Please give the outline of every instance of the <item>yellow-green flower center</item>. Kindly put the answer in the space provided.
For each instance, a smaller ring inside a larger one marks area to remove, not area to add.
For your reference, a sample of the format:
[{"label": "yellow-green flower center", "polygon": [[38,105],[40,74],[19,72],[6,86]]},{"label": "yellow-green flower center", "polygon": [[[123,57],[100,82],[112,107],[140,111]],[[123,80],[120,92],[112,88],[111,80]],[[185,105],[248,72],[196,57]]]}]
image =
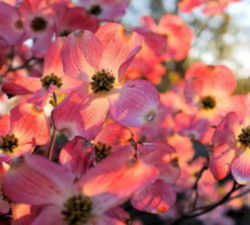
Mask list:
[{"label": "yellow-green flower center", "polygon": [[111,146],[109,146],[103,143],[99,142],[94,146],[95,154],[95,158],[96,162],[100,162],[101,161],[109,155],[110,155],[111,151]]},{"label": "yellow-green flower center", "polygon": [[245,147],[250,147],[250,126],[247,127],[242,129],[240,135],[238,137],[238,141]]},{"label": "yellow-green flower center", "polygon": [[89,13],[97,16],[101,14],[102,12],[102,8],[98,5],[92,5],[90,9],[89,8]]},{"label": "yellow-green flower center", "polygon": [[97,72],[92,76],[91,87],[94,93],[105,92],[107,92],[111,90],[114,86],[113,86],[115,81],[115,77],[110,73],[104,70],[100,70],[102,71]]},{"label": "yellow-green flower center", "polygon": [[35,17],[31,22],[30,26],[34,32],[39,32],[45,30],[47,26],[47,22],[43,17],[39,16],[37,17]]},{"label": "yellow-green flower center", "polygon": [[15,22],[15,27],[18,29],[22,29],[23,28],[23,24],[21,20],[20,19]]},{"label": "yellow-green flower center", "polygon": [[18,140],[15,136],[14,134],[10,135],[7,135],[2,137],[2,139],[0,143],[0,149],[7,153],[13,153],[15,148],[18,147]]},{"label": "yellow-green flower center", "polygon": [[64,205],[64,208],[61,213],[62,213],[64,220],[68,225],[82,225],[87,223],[89,219],[92,215],[92,203],[89,197],[85,197],[79,194],[68,199]]},{"label": "yellow-green flower center", "polygon": [[201,105],[202,109],[207,110],[209,110],[215,108],[216,104],[216,102],[214,98],[210,96],[205,96],[207,97],[203,97],[201,100]]},{"label": "yellow-green flower center", "polygon": [[48,89],[51,84],[52,84],[58,87],[59,89],[62,85],[62,80],[61,78],[56,76],[56,75],[52,73],[53,74],[48,75],[41,79],[42,86],[47,89]]}]

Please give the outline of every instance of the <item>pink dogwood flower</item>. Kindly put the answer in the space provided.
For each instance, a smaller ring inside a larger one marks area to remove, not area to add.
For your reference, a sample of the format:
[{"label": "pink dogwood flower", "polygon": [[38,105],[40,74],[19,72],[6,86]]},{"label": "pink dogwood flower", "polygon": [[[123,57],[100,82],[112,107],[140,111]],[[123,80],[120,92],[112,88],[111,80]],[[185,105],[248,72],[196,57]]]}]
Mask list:
[{"label": "pink dogwood flower", "polygon": [[[140,160],[135,161],[131,159],[131,151],[127,151],[118,151],[82,176],[78,181],[74,180],[74,176],[62,166],[53,163],[42,157],[34,155],[27,155],[21,158],[13,165],[4,178],[4,191],[8,198],[18,203],[26,203],[35,206],[39,206],[41,210],[34,220],[32,224],[40,224],[47,225],[56,224],[65,225],[80,224],[93,225],[98,224],[102,225],[119,224],[124,224],[106,214],[108,210],[120,204],[130,197],[132,193],[144,187],[154,180],[158,173],[155,168],[145,164]],[[118,178],[120,182],[116,182]]]},{"label": "pink dogwood flower", "polygon": [[133,196],[131,200],[133,206],[138,209],[152,213],[164,213],[171,208],[174,204],[176,200],[176,193],[173,184],[175,184],[180,174],[180,170],[177,164],[175,157],[175,153],[174,149],[170,146],[166,144],[160,143],[144,143],[138,147],[138,151],[139,157],[147,163],[156,167],[159,171],[159,175],[155,182],[141,190],[137,191]]},{"label": "pink dogwood flower", "polygon": [[[233,176],[236,181],[241,184],[250,184],[250,148],[249,144],[250,136],[250,129],[249,112],[247,109],[245,117],[241,117],[234,112],[228,113],[217,128],[214,135],[213,140],[214,146],[215,144],[215,149],[212,157],[211,166],[212,171],[220,178],[224,178],[229,172],[231,170]],[[249,98],[246,97],[246,105],[250,104],[249,103]]]},{"label": "pink dogwood flower", "polygon": [[193,34],[191,29],[184,22],[179,16],[169,14],[165,14],[160,20],[158,26],[155,22],[151,17],[147,16],[146,16],[142,18],[142,23],[144,24],[145,28],[149,29],[151,31],[164,36],[165,38],[166,45],[166,49],[164,53],[162,55],[162,59],[168,61],[172,59],[179,60],[186,58],[189,51],[191,47],[191,43],[193,38]]},{"label": "pink dogwood flower", "polygon": [[50,44],[52,40],[52,36],[55,31],[55,16],[52,7],[48,1],[40,0],[42,1],[32,0],[25,0],[20,3],[19,11],[22,19],[25,32],[27,38],[32,38],[33,42],[32,48],[36,56],[41,57],[46,53],[47,49]]},{"label": "pink dogwood flower", "polygon": [[138,127],[149,121],[153,120],[159,104],[159,94],[155,87],[148,81],[140,80],[124,82],[123,77],[127,68],[141,47],[141,37],[135,33],[127,34],[125,29],[121,25],[113,23],[109,23],[104,25],[94,34],[89,31],[84,31],[77,34],[70,34],[66,40],[62,53],[64,69],[66,74],[79,80],[79,87],[69,95],[65,99],[53,112],[53,118],[55,125],[58,130],[64,130],[70,138],[79,135],[89,139],[94,138],[100,130],[102,125],[108,114],[116,121],[125,126],[133,126]]},{"label": "pink dogwood flower", "polygon": [[[199,111],[196,114],[196,116],[209,121],[211,125],[217,125],[226,114],[231,111],[235,111],[235,109],[242,109],[244,104],[242,96],[232,95],[236,87],[236,80],[234,75],[230,69],[225,66],[221,65],[211,66],[205,64],[201,62],[197,62],[190,67],[186,73],[185,78],[186,82],[185,93],[186,102],[194,107]],[[240,112],[242,110],[236,110]]]},{"label": "pink dogwood flower", "polygon": [[[61,59],[61,52],[64,42],[64,38],[57,38],[49,47],[46,53],[44,62],[43,75],[40,77],[33,77],[25,75],[19,74],[15,76],[5,80],[3,86],[4,92],[15,95],[25,95],[26,101],[33,104],[37,107],[41,109],[49,105],[49,101],[53,105],[55,105],[61,101],[62,101],[63,97],[77,86],[78,86],[78,80],[68,76],[65,76]],[[54,91],[58,102],[55,103],[51,96]]]},{"label": "pink dogwood flower", "polygon": [[56,32],[57,36],[66,36],[70,34],[72,32],[79,29],[89,30],[93,32],[95,32],[98,28],[99,23],[98,19],[94,16],[88,14],[84,7],[70,7],[65,4],[57,4],[53,6],[54,12],[55,10],[56,22]]},{"label": "pink dogwood flower", "polygon": [[49,126],[47,118],[42,110],[37,110],[33,104],[23,103],[25,104],[20,104],[11,110],[9,116],[7,115],[1,117],[0,122],[1,131],[0,134],[0,149],[1,155],[5,156],[10,159],[12,159],[28,152],[32,152],[36,145],[43,145],[48,143],[50,138],[50,133]]},{"label": "pink dogwood flower", "polygon": [[0,28],[0,37],[4,39],[7,43],[9,45],[15,45],[21,43],[24,39],[24,30],[23,23],[21,19],[20,14],[17,8],[6,3],[2,2],[0,2],[0,21],[1,19]]}]

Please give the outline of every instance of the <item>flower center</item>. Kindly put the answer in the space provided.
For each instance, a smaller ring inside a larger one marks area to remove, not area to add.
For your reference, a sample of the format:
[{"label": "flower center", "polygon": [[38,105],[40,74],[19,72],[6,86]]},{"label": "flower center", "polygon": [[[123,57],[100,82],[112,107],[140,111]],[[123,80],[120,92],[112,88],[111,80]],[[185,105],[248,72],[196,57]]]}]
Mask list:
[{"label": "flower center", "polygon": [[92,208],[92,203],[89,197],[83,197],[83,196],[79,194],[79,195],[69,198],[64,205],[64,209],[61,212],[64,218],[64,221],[69,225],[81,225],[87,223],[87,222],[91,216]]},{"label": "flower center", "polygon": [[37,32],[45,30],[47,26],[47,22],[43,17],[37,16],[39,17],[35,17],[31,22],[31,25],[30,25],[33,31]]},{"label": "flower center", "polygon": [[105,71],[106,70],[101,70],[100,72],[96,72],[92,77],[91,87],[94,93],[102,92],[106,92],[110,91],[113,87],[114,81],[115,81],[115,77],[110,73]]},{"label": "flower center", "polygon": [[201,100],[201,104],[202,108],[203,109],[207,110],[215,108],[216,104],[216,103],[214,98],[210,96],[205,96],[207,97],[203,97]]},{"label": "flower center", "polygon": [[48,89],[51,84],[52,84],[58,87],[59,89],[62,85],[62,80],[61,78],[56,76],[56,75],[52,73],[53,74],[48,75],[41,79],[42,86],[47,89]]},{"label": "flower center", "polygon": [[63,30],[60,34],[61,37],[65,37],[69,35],[71,32],[70,30]]},{"label": "flower center", "polygon": [[92,8],[89,9],[89,13],[98,16],[96,15],[100,15],[102,12],[102,8],[98,5],[94,5],[90,7]]},{"label": "flower center", "polygon": [[238,137],[238,141],[244,146],[246,147],[250,147],[250,126],[249,126],[245,128],[243,128],[241,133]]},{"label": "flower center", "polygon": [[9,153],[13,153],[15,148],[18,147],[18,139],[14,136],[16,135],[11,134],[13,135],[7,135],[3,137],[2,136],[2,141],[0,143],[0,150],[1,148],[4,152]]},{"label": "flower center", "polygon": [[111,151],[109,150],[111,150],[111,146],[109,146],[103,143],[98,142],[94,147],[95,153],[95,158],[97,163],[101,161],[109,155],[110,155]]},{"label": "flower center", "polygon": [[17,20],[15,23],[15,27],[18,29],[22,29],[23,28],[23,24],[21,20]]},{"label": "flower center", "polygon": [[148,122],[150,122],[154,120],[156,116],[156,115],[155,111],[150,111],[149,113],[144,116],[145,120]]}]

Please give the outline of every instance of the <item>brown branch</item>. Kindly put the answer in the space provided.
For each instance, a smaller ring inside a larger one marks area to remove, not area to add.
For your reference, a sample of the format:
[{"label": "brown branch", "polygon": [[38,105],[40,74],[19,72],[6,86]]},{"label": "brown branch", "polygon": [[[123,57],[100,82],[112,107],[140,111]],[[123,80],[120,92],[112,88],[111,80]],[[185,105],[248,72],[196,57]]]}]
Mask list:
[{"label": "brown branch", "polygon": [[197,175],[197,177],[194,184],[193,188],[195,195],[194,200],[192,204],[192,209],[194,210],[196,207],[197,202],[199,197],[198,186],[200,180],[203,174],[208,168],[208,159],[207,159],[205,164],[202,168]]},{"label": "brown branch", "polygon": [[243,187],[245,186],[239,185],[234,181],[233,187],[231,189],[222,199],[217,202],[203,207],[198,209],[194,210],[194,212],[189,212],[183,215],[179,218],[178,218],[171,224],[174,225],[179,225],[183,222],[190,219],[200,216],[209,212],[222,205],[230,200],[232,198],[230,198],[233,193]]},{"label": "brown branch", "polygon": [[[52,130],[53,129],[50,143],[48,152],[48,156],[49,160],[53,160],[53,156],[55,143],[56,137],[56,129],[54,125],[54,124],[53,122],[53,126]],[[52,95],[52,100],[55,105],[54,106],[58,105],[57,104],[57,97],[54,91]]]}]

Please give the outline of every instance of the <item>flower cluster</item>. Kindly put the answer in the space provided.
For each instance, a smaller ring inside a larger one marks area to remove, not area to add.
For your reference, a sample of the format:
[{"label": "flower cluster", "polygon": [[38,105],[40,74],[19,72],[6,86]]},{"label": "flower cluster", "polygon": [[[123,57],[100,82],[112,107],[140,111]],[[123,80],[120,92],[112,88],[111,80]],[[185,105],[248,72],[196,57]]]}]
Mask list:
[{"label": "flower cluster", "polygon": [[[162,17],[158,24],[149,16],[143,17],[141,26],[128,29],[118,23],[129,4],[129,0],[80,0],[76,3],[65,0],[25,0],[21,1],[0,1],[0,89],[0,166],[1,170],[0,185],[0,214],[9,216],[13,225],[117,225],[140,224],[125,210],[124,203],[129,201],[134,209],[161,216],[176,225],[183,220],[202,215],[201,219],[208,225],[220,220],[224,225],[233,223],[221,213],[227,210],[228,205],[213,211],[214,217],[209,219],[203,214],[232,199],[236,193],[241,194],[250,183],[250,112],[248,108],[250,101],[250,95],[235,95],[236,81],[233,73],[228,67],[221,65],[210,65],[200,62],[193,63],[185,73],[184,79],[177,83],[174,88],[161,94],[154,85],[160,82],[167,69],[163,62],[184,60],[190,50],[194,34],[190,28],[179,16],[167,14]],[[184,1],[180,1],[180,9],[187,12],[197,5],[203,4],[203,1]],[[219,1],[212,7],[220,10],[232,1]],[[238,207],[245,204],[243,199],[239,202],[232,201],[232,207]],[[211,11],[210,2],[204,1],[207,5],[206,12]]]}]

